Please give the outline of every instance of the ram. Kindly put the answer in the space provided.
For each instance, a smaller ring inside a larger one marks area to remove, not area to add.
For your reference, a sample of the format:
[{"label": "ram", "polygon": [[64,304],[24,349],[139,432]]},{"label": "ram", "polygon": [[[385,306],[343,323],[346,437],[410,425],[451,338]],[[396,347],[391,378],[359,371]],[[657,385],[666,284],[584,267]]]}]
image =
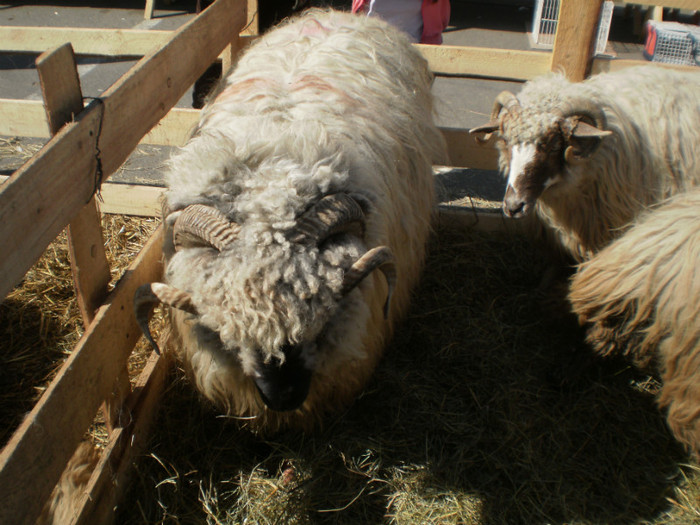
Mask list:
[{"label": "ram", "polygon": [[642,215],[638,222],[621,237],[580,266],[572,280],[569,295],[574,310],[582,323],[588,324],[587,338],[601,355],[624,354],[642,368],[659,368],[662,385],[658,401],[661,407],[667,409],[667,420],[674,435],[696,453],[700,455],[700,266],[700,188],[678,195],[658,208]]},{"label": "ram", "polygon": [[251,426],[269,431],[284,426],[311,427],[324,413],[350,403],[369,379],[398,320],[408,307],[411,290],[419,279],[434,206],[432,163],[445,160],[444,140],[432,121],[431,75],[426,62],[401,33],[380,20],[329,10],[312,10],[277,27],[249,47],[203,112],[200,122],[188,143],[173,157],[166,179],[165,225],[165,283],[147,283],[135,296],[136,315],[149,340],[147,314],[152,302],[169,304],[171,332],[165,343],[179,353],[195,386],[204,396],[233,415],[248,418]]},{"label": "ram", "polygon": [[495,99],[490,123],[470,130],[483,142],[496,131],[499,138],[499,167],[508,180],[503,205],[505,216],[520,217],[533,211],[566,252],[579,261],[587,259],[617,236],[647,207],[700,183],[699,159],[695,151],[700,143],[700,72],[677,71],[649,65],[594,76],[580,83],[568,82],[562,74],[553,73],[528,81],[517,96],[505,90]]}]

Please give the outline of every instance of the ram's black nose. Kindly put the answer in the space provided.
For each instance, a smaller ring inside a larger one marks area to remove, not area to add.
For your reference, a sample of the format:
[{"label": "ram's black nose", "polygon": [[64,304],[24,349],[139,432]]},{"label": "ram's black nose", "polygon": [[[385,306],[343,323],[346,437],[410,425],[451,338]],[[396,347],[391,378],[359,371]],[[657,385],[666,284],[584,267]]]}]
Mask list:
[{"label": "ram's black nose", "polygon": [[272,359],[269,363],[259,362],[256,368],[257,376],[254,381],[262,399],[268,408],[277,411],[292,411],[300,407],[307,398],[311,381],[312,371],[306,367],[304,361],[296,347],[290,347],[284,350],[286,357],[284,363]]}]

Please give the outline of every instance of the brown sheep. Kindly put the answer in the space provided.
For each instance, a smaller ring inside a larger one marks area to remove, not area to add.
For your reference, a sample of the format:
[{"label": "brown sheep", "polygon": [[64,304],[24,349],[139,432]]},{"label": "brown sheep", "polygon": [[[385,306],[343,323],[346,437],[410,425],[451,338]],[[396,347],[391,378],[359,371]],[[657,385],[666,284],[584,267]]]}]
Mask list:
[{"label": "brown sheep", "polygon": [[666,409],[668,425],[676,438],[696,454],[700,453],[700,191],[697,189],[674,197],[659,207],[646,213],[622,236],[579,267],[571,282],[569,298],[580,322],[589,324],[587,339],[601,355],[622,354],[630,358],[640,367],[652,366],[658,369],[661,375],[662,387],[658,400],[660,407]]}]

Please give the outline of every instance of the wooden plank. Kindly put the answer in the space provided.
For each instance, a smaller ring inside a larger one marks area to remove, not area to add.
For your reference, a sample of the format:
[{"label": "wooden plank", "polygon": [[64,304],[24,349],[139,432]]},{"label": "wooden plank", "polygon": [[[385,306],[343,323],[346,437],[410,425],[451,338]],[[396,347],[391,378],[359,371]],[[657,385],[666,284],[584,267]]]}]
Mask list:
[{"label": "wooden plank", "polygon": [[74,120],[74,118],[83,108],[82,92],[78,75],[74,54],[69,42],[54,49],[41,54],[36,61],[36,66],[39,77],[45,110],[50,134],[55,135],[63,125]]},{"label": "wooden plank", "polygon": [[693,10],[700,10],[700,0],[654,0],[650,2],[643,1],[637,2],[624,2],[627,4],[631,4],[649,6],[655,6],[671,8],[675,8]]},{"label": "wooden plank", "polygon": [[97,28],[46,27],[31,26],[0,26],[0,52],[21,52],[40,53],[68,42],[72,43],[75,53],[81,55],[122,56],[134,56],[141,57],[165,45],[173,35],[173,31],[126,29]]},{"label": "wooden plank", "polygon": [[0,99],[0,135],[8,136],[45,138],[49,136],[48,126],[44,109],[43,104],[39,101],[4,99]]},{"label": "wooden plank", "polygon": [[[606,72],[619,71],[626,68],[644,65],[649,65],[652,63],[645,60],[623,59],[603,57],[595,57],[592,63],[591,70],[591,75]],[[655,62],[652,64],[656,67],[692,72],[697,72],[698,70],[697,66],[688,66],[669,64]]]},{"label": "wooden plank", "polygon": [[[166,188],[161,187],[107,182],[102,187],[101,193],[102,199],[99,203],[99,208],[102,213],[130,215],[149,217],[161,217],[161,208],[160,199]],[[7,176],[0,176],[0,185],[10,178]]]},{"label": "wooden plank", "polygon": [[158,145],[179,146],[184,145],[191,132],[198,123],[200,116],[200,110],[188,108],[174,108],[142,138],[141,143]]},{"label": "wooden plank", "polygon": [[588,75],[593,54],[593,50],[600,12],[603,0],[561,0],[557,27],[551,61],[551,67],[552,71],[563,70],[570,81],[580,81],[585,79]]},{"label": "wooden plank", "polygon": [[492,143],[482,144],[477,143],[472,135],[466,130],[460,129],[440,128],[446,141],[450,163],[450,166],[457,167],[465,167],[477,169],[497,169],[498,165],[498,152]]},{"label": "wooden plank", "polygon": [[259,27],[258,0],[246,0],[247,4],[247,17],[246,24],[241,34],[248,35],[259,35]]},{"label": "wooden plank", "polygon": [[143,283],[158,280],[162,274],[161,256],[162,228],[158,228],[110,295],[109,301],[98,311],[95,319],[44,394],[16,431],[0,454],[0,485],[3,489],[3,503],[0,507],[0,523],[21,525],[34,523],[43,505],[84,433],[92,421],[100,403],[110,394],[114,379],[126,364],[128,356],[141,335],[133,314],[133,296],[137,287]]},{"label": "wooden plank", "polygon": [[146,0],[146,2],[144,12],[144,19],[149,20],[153,18],[153,14],[155,5],[155,0]]},{"label": "wooden plank", "polygon": [[114,509],[129,485],[130,474],[134,462],[145,446],[151,424],[157,412],[158,404],[165,386],[170,361],[166,356],[153,353],[136,381],[133,391],[125,406],[123,424],[112,433],[101,459],[91,477],[82,500],[78,505],[81,510],[71,523],[73,525],[86,525],[110,523],[113,519]]},{"label": "wooden plank", "polygon": [[428,61],[431,70],[437,75],[475,76],[489,78],[525,81],[550,71],[551,57],[549,52],[535,51],[525,51],[477,47],[415,44],[418,49]]},{"label": "wooden plank", "polygon": [[107,183],[103,186],[101,194],[104,200],[100,204],[100,208],[103,213],[131,215],[150,217],[161,217],[161,197],[165,191],[165,188],[153,186],[134,185],[128,184]]},{"label": "wooden plank", "polygon": [[511,219],[504,216],[500,211],[486,211],[461,207],[439,205],[438,207],[437,226],[442,228],[473,229],[486,232],[499,232],[522,233],[525,231],[524,222],[517,219]]},{"label": "wooden plank", "polygon": [[[78,305],[83,318],[84,325],[88,326],[94,317],[95,312],[105,299],[111,278],[110,269],[105,255],[100,216],[93,197],[78,213],[69,226],[67,233],[71,265]],[[36,61],[50,133],[54,134],[65,124],[71,121],[83,108],[82,93],[72,46],[68,43],[42,55]]]},{"label": "wooden plank", "polygon": [[103,166],[106,173],[113,173],[128,156],[144,135],[175,105],[182,95],[218,56],[231,41],[233,35],[237,35],[245,20],[245,6],[237,0],[217,0],[195,19],[176,32],[166,47],[144,58],[104,93],[103,98],[105,105],[105,122],[101,135],[101,144],[109,145],[110,155],[103,155]]},{"label": "wooden plank", "polygon": [[[9,136],[44,138],[50,137],[45,111],[41,101],[0,99],[0,135]],[[196,124],[199,118],[199,110],[187,108],[174,108],[149,131],[139,143],[146,144],[179,146],[184,144],[191,130]]]},{"label": "wooden plank", "polygon": [[[167,30],[150,30],[95,28],[55,27],[22,26],[0,26],[0,52],[17,52],[40,53],[68,42],[72,44],[76,55],[93,55],[117,57],[142,57],[167,44],[174,32]],[[242,35],[243,42],[247,43],[255,39],[255,35]]]},{"label": "wooden plank", "polygon": [[187,89],[230,41],[231,34],[237,35],[245,19],[245,6],[236,0],[218,0],[175,33],[172,40],[164,48],[142,60],[106,92],[101,100],[93,101],[75,122],[65,127],[30,161],[17,171],[0,189],[0,244],[5,248],[0,254],[0,297],[4,297],[42,253],[49,243],[93,195],[98,156],[104,178],[114,172],[127,158],[146,132],[167,113]]},{"label": "wooden plank", "polygon": [[104,248],[104,242],[100,216],[95,197],[91,197],[89,203],[82,207],[70,223],[67,232],[69,252],[78,305],[83,319],[84,325],[88,326],[93,320],[96,311],[106,298],[111,277],[110,271]]},{"label": "wooden plank", "polygon": [[119,427],[121,418],[127,417],[124,408],[124,403],[132,392],[127,363],[125,365],[114,380],[109,394],[105,400],[101,408],[104,417],[106,430],[109,436]]},{"label": "wooden plank", "polygon": [[96,170],[97,162],[95,154],[102,116],[101,105],[94,105],[91,110],[82,112],[74,122],[67,125],[28,162],[13,174],[0,188],[0,244],[5,247],[0,253],[0,296],[4,297],[42,253],[46,247],[75,215],[91,198],[95,189],[95,183],[92,177]]}]

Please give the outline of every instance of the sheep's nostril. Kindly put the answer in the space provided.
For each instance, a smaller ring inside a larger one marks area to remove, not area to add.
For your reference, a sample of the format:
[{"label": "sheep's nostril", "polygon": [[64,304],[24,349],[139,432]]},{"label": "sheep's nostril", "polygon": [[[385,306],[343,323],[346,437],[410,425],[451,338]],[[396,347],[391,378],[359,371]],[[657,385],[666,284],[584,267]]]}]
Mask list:
[{"label": "sheep's nostril", "polygon": [[503,202],[503,210],[505,215],[511,218],[515,218],[524,215],[525,201],[513,199],[509,199]]}]

